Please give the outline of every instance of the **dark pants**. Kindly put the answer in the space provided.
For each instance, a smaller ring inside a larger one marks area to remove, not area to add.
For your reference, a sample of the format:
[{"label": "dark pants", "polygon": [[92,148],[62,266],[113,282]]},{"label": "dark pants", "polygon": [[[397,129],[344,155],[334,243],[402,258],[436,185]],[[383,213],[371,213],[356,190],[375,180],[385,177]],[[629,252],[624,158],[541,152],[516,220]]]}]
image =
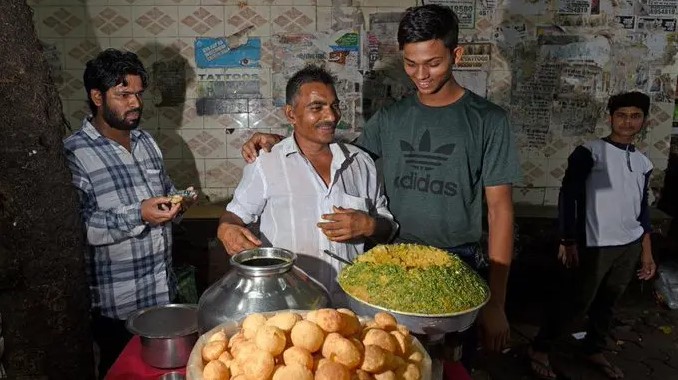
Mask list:
[{"label": "dark pants", "polygon": [[[447,334],[445,338],[446,346],[455,345],[461,340],[461,363],[469,372],[473,367],[473,362],[477,355],[477,351],[479,343],[479,338],[477,321],[468,329],[458,334],[455,333]],[[447,249],[447,251],[455,254],[473,269],[482,277],[488,281],[488,263],[481,249],[480,244],[476,243],[471,243]]]},{"label": "dark pants", "polygon": [[103,379],[126,345],[132,337],[132,334],[126,329],[124,320],[119,320],[106,317],[96,312],[92,312],[92,321],[93,337],[100,351],[100,360],[98,368],[99,379]]},{"label": "dark pants", "polygon": [[585,248],[579,250],[579,267],[573,270],[568,270],[561,284],[558,296],[551,300],[549,307],[545,311],[541,327],[533,343],[533,348],[540,352],[549,352],[552,348],[553,344],[568,328],[571,322],[581,317],[588,312],[588,320],[587,333],[583,343],[584,354],[590,355],[602,352],[606,345],[606,338],[609,333],[613,319],[613,309],[634,276],[642,249],[641,240],[622,246]]}]

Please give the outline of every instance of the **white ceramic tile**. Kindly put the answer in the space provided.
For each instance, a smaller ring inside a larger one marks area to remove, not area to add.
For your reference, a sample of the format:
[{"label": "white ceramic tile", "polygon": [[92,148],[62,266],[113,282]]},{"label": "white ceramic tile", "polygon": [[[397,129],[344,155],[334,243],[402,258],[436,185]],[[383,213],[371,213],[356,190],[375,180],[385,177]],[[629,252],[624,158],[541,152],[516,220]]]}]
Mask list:
[{"label": "white ceramic tile", "polygon": [[163,155],[163,159],[178,159],[182,158],[183,147],[185,144],[181,135],[179,135],[176,131],[172,130],[157,130],[154,136],[159,147]]},{"label": "white ceramic tile", "polygon": [[225,35],[228,36],[241,31],[247,28],[252,27],[247,33],[248,36],[271,36],[271,30],[270,22],[271,12],[269,6],[258,6],[250,4],[244,7],[236,6],[224,6],[225,16]]},{"label": "white ceramic tile", "polygon": [[87,8],[87,12],[90,22],[90,29],[95,37],[131,37],[133,21],[132,14],[132,6],[127,6],[118,5],[116,6],[91,6]]},{"label": "white ceramic tile", "polygon": [[40,37],[61,37],[65,38],[76,37],[80,38],[85,37],[85,30],[89,20],[85,14],[85,8],[81,6],[57,6],[53,7],[41,7],[37,15],[38,19],[36,21]]},{"label": "white ceramic tile", "polygon": [[[243,144],[253,135],[255,131],[250,129],[236,129],[231,132],[226,134],[227,153],[226,158],[241,158],[241,149]],[[266,130],[267,133],[270,130]]]},{"label": "white ceramic tile", "polygon": [[71,100],[85,100],[87,95],[84,86],[82,78],[82,70],[62,70],[60,78],[62,83],[58,83],[57,86],[60,96],[64,99]]},{"label": "white ceramic tile", "polygon": [[548,159],[548,172],[545,176],[545,186],[558,187],[561,185],[564,174],[567,168],[567,159],[557,158],[552,157]]},{"label": "white ceramic tile", "polygon": [[108,0],[108,5],[131,5],[135,6],[154,5],[156,2],[156,0]]},{"label": "white ceramic tile", "polygon": [[153,63],[157,61],[157,44],[155,38],[136,38],[127,37],[123,38],[110,38],[110,47],[125,51],[129,51],[135,53],[144,65],[147,71],[151,72]]},{"label": "white ceramic tile", "polygon": [[221,130],[228,129],[244,129],[248,128],[248,112],[239,113],[216,115],[208,115],[204,116],[204,120],[203,124],[205,129]]},{"label": "white ceramic tile", "polygon": [[184,189],[190,186],[193,186],[199,189],[204,187],[204,159],[183,158],[181,159],[164,159],[166,169],[168,172],[172,181],[178,189]]},{"label": "white ceramic tile", "polygon": [[312,6],[271,6],[271,33],[311,33],[316,31],[316,8]]},{"label": "white ceramic tile", "polygon": [[188,152],[184,153],[189,153],[196,158],[212,159],[217,158],[226,158],[226,139],[223,130],[193,129],[182,129],[180,133],[187,145]]},{"label": "white ceramic tile", "polygon": [[234,188],[220,187],[222,188],[203,188],[202,191],[205,195],[207,199],[210,203],[224,203],[229,200],[230,200],[233,194]]},{"label": "white ceramic tile", "polygon": [[83,119],[91,113],[88,106],[86,101],[80,100],[62,100],[64,114],[73,131],[76,131],[80,129],[82,124]]},{"label": "white ceramic tile", "polygon": [[560,189],[559,187],[550,187],[545,189],[545,192],[544,201],[543,205],[548,206],[557,206],[558,204],[559,195]]},{"label": "white ceramic tile", "polygon": [[188,63],[190,67],[194,67],[195,60],[194,55],[194,38],[186,37],[174,37],[170,38],[157,38],[157,53],[158,59],[165,60],[170,60],[178,58],[176,57],[181,57]]},{"label": "white ceramic tile", "polygon": [[95,57],[102,49],[96,40],[91,38],[67,38],[63,40],[63,52],[64,68],[67,69],[82,70],[84,73],[85,66],[87,61]]},{"label": "white ceramic tile", "polygon": [[178,34],[178,11],[176,6],[138,6],[132,7],[134,20],[133,27],[133,37],[176,37]]},{"label": "white ceramic tile", "polygon": [[516,204],[521,204],[540,205],[544,203],[545,189],[543,188],[534,188],[518,187],[514,187],[512,194],[513,202]]},{"label": "white ceramic tile", "polygon": [[178,10],[179,28],[178,26],[179,36],[189,37],[200,36],[223,37],[225,32],[224,13],[224,7],[218,6],[179,6]]},{"label": "white ceramic tile", "polygon": [[207,188],[223,188],[228,187],[235,188],[239,183],[242,176],[242,171],[245,164],[244,159],[211,160],[205,160],[205,175],[206,179],[205,183]]}]

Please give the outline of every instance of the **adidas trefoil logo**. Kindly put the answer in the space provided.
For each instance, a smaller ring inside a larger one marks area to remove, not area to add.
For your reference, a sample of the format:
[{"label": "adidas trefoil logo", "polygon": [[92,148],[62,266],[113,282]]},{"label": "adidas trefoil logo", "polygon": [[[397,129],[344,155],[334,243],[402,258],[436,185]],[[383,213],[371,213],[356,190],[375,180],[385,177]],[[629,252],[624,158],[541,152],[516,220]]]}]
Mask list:
[{"label": "adidas trefoil logo", "polygon": [[455,144],[446,144],[438,147],[434,150],[431,150],[431,140],[429,131],[426,129],[420,140],[418,150],[411,145],[407,141],[401,140],[400,145],[401,150],[404,154],[405,162],[417,169],[428,171],[436,167],[441,166],[443,162],[447,161],[455,148]]}]

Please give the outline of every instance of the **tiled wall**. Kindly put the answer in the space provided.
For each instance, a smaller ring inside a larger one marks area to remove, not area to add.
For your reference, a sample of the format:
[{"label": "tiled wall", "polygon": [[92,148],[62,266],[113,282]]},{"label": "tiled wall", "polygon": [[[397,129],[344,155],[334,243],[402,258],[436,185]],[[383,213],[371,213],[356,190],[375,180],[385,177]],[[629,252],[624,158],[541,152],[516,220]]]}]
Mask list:
[{"label": "tiled wall", "polygon": [[[178,62],[186,67],[181,71],[184,78],[171,83],[185,83],[185,99],[173,100],[173,106],[158,104],[165,99],[155,84],[163,81],[163,74],[153,76],[145,101],[142,127],[154,135],[163,150],[167,167],[178,186],[199,185],[210,201],[219,202],[227,198],[238,183],[244,164],[240,156],[240,146],[254,131],[273,131],[286,134],[284,115],[272,102],[272,76],[275,72],[274,36],[289,33],[329,31],[339,25],[368,23],[369,14],[377,12],[398,12],[418,3],[414,0],[71,0],[27,0],[34,10],[35,24],[61,95],[65,114],[74,128],[79,128],[82,119],[88,111],[82,77],[85,62],[103,48],[111,47],[135,51],[151,72],[162,72],[158,62]],[[198,69],[195,64],[193,46],[196,36],[227,36],[248,26],[252,27],[249,36],[262,38],[261,69],[256,69],[260,79],[260,98],[233,100],[230,104],[233,108],[219,116],[200,116],[196,108],[199,75],[211,73],[251,73],[253,69]],[[525,181],[514,193],[515,201],[535,204],[554,204],[568,155],[576,145],[591,136],[562,137],[553,135],[538,149],[531,148],[518,136]],[[652,110],[652,118],[645,140],[639,144],[659,169],[665,168],[668,153],[673,103],[655,103]],[[533,16],[496,11],[495,16],[478,11],[474,30],[462,30],[463,37],[478,41],[494,40],[501,25],[520,24],[534,26]],[[493,44],[491,67],[488,71],[488,97],[501,105],[508,107],[512,80],[511,66]],[[517,4],[524,0],[480,1],[476,3],[496,3],[499,9]],[[536,16],[553,2],[537,0],[534,7]],[[608,127],[602,112],[596,135],[604,135]]]}]

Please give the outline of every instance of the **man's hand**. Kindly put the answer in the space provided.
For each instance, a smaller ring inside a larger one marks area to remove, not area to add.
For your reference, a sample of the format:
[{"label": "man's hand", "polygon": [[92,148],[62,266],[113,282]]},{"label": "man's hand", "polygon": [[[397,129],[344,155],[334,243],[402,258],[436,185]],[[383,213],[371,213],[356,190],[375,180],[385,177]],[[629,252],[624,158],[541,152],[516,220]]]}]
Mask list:
[{"label": "man's hand", "polygon": [[481,339],[484,348],[492,352],[500,352],[508,344],[510,337],[510,328],[503,308],[490,302],[483,307],[479,314],[479,323]]},{"label": "man's hand", "polygon": [[637,273],[639,280],[649,280],[655,275],[656,271],[656,265],[654,261],[653,257],[651,253],[646,253],[644,250],[641,257],[641,267]]},{"label": "man's hand", "polygon": [[225,223],[221,223],[218,228],[217,232],[217,236],[224,246],[229,255],[234,255],[242,251],[255,248],[261,246],[262,243],[248,228],[234,224]]},{"label": "man's hand", "polygon": [[562,244],[559,247],[558,258],[566,268],[576,268],[579,264],[579,259],[577,245],[575,244],[570,245],[566,246]]},{"label": "man's hand", "polygon": [[347,208],[333,206],[334,213],[322,215],[322,218],[329,222],[320,222],[317,225],[330,241],[343,242],[359,237],[367,237],[373,235],[376,227],[376,220],[364,211]]},{"label": "man's hand", "polygon": [[251,163],[255,161],[259,150],[263,149],[268,153],[274,145],[282,140],[283,136],[271,134],[255,132],[242,147],[241,154],[247,163]]},{"label": "man's hand", "polygon": [[[170,202],[170,198],[166,197],[152,197],[141,202],[141,217],[144,222],[146,222],[152,226],[156,226],[172,220],[178,213],[181,207],[180,204],[172,204]],[[170,203],[172,207],[167,207]]]}]

